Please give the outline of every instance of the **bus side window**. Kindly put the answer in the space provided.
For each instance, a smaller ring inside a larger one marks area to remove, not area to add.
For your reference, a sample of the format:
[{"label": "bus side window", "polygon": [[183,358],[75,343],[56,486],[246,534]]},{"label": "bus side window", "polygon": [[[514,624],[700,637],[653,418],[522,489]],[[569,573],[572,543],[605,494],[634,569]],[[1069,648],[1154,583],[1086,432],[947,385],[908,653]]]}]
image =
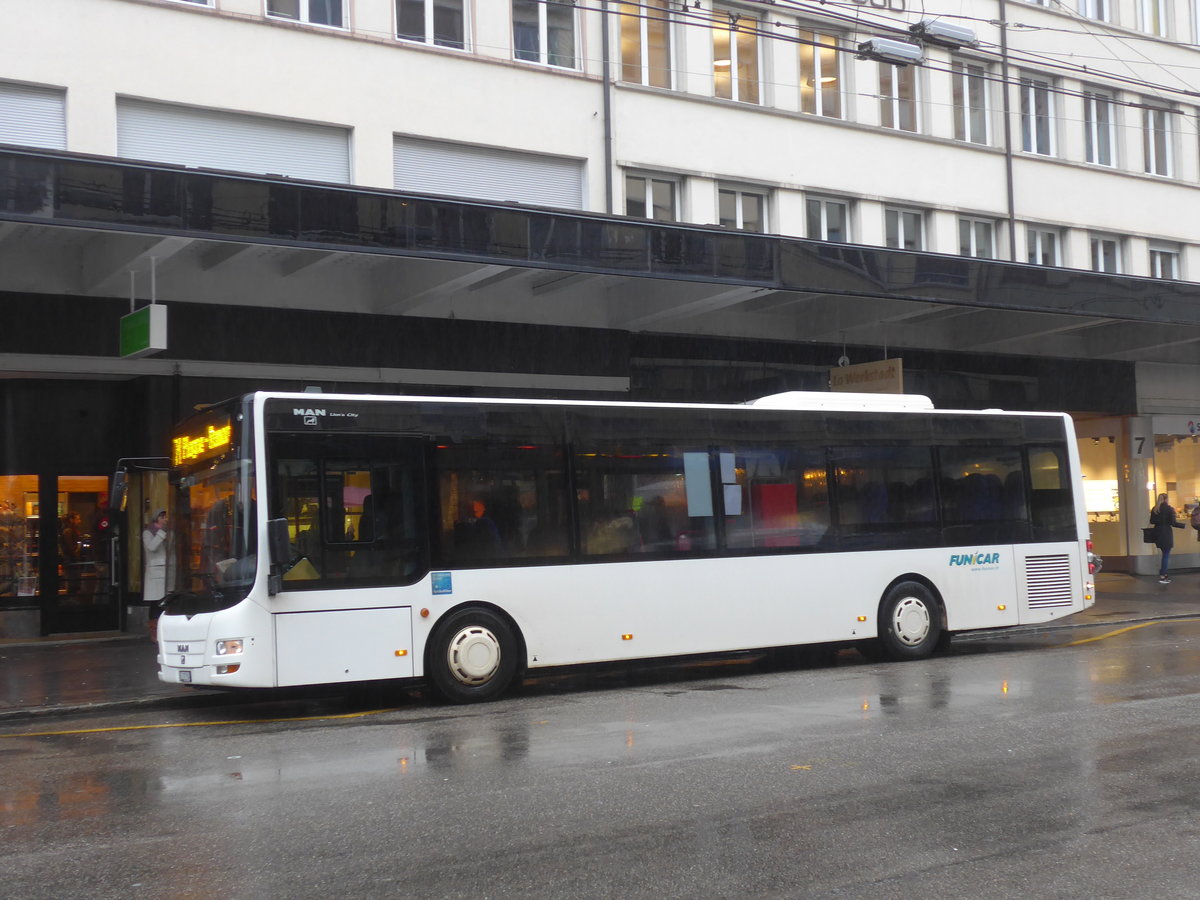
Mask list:
[{"label": "bus side window", "polygon": [[1029,464],[1031,518],[1034,530],[1033,540],[1076,540],[1076,535],[1072,491],[1066,481],[1066,471],[1065,450],[1060,447],[1029,447],[1027,453]]},{"label": "bus side window", "polygon": [[671,554],[710,550],[715,546],[712,486],[708,452],[660,444],[592,442],[575,446],[576,496],[582,551],[585,556],[625,556],[633,554]]},{"label": "bus side window", "polygon": [[418,446],[406,439],[384,436],[303,436],[281,435],[274,438],[271,450],[273,515],[287,518],[293,554],[305,561],[283,576],[286,590],[410,583],[423,575],[426,545],[423,510],[423,472]]},{"label": "bus side window", "polygon": [[1023,458],[1019,446],[944,446],[938,448],[941,508],[947,542],[951,544],[988,543],[1025,541],[1029,539],[1029,519],[1025,494]]},{"label": "bus side window", "polygon": [[501,564],[511,560],[565,557],[569,551],[570,526],[566,508],[565,469],[559,445],[534,441],[523,435],[517,439],[478,439],[454,440],[448,437],[438,440],[434,456],[437,479],[440,530],[439,565],[478,566]]},{"label": "bus side window", "polygon": [[730,503],[728,487],[726,493],[726,546],[731,549],[811,548],[819,545],[828,531],[830,514],[824,449],[773,448],[737,450],[734,454],[737,484],[742,490],[732,496],[741,503]]},{"label": "bus side window", "polygon": [[878,540],[853,541],[850,545],[860,548],[918,546],[928,542],[930,533],[938,525],[931,451],[927,446],[832,447],[831,460],[836,480],[837,521],[843,538],[880,536]]}]

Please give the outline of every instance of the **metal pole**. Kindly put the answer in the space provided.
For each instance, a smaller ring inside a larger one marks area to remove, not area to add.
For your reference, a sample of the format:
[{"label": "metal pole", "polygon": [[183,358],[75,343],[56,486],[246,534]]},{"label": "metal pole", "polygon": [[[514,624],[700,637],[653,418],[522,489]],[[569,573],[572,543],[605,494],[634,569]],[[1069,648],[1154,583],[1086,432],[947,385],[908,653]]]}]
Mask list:
[{"label": "metal pole", "polygon": [[1007,204],[1007,227],[1010,249],[1010,260],[1015,261],[1019,260],[1016,239],[1016,219],[1012,135],[1010,103],[1006,5],[1006,0],[998,0],[1000,40],[1002,100],[1005,169]]},{"label": "metal pole", "polygon": [[605,211],[609,214],[614,213],[613,192],[614,187],[613,168],[613,137],[611,113],[611,100],[612,84],[610,66],[610,33],[609,0],[601,0],[602,26],[603,103],[605,193]]}]

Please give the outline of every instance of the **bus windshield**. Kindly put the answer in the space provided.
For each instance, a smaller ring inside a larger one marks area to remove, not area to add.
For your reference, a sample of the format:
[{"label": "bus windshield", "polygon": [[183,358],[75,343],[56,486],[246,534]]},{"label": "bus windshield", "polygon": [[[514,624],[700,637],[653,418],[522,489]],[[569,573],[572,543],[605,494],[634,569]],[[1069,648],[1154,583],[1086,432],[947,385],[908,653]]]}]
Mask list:
[{"label": "bus windshield", "polygon": [[168,596],[165,605],[168,612],[190,614],[227,608],[242,600],[252,588],[257,566],[253,461],[237,454],[238,441],[227,435],[223,446],[229,451],[194,462],[189,460],[173,469],[172,478],[174,493],[171,512],[175,545],[176,591]]}]

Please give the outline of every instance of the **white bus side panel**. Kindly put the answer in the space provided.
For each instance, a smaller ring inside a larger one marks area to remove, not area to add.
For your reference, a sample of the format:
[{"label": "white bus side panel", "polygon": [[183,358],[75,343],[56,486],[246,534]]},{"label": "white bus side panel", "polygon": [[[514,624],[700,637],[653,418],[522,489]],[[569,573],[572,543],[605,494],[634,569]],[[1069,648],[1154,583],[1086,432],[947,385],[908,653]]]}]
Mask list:
[{"label": "white bus side panel", "polygon": [[[951,564],[958,552],[945,549],[840,554],[618,563],[573,566],[455,571],[451,574],[453,594],[412,601],[433,608],[427,620],[416,619],[416,643],[422,645],[441,610],[462,604],[488,603],[511,614],[526,639],[530,667],[708,652],[791,644],[861,640],[876,636],[878,605],[890,582],[910,573],[926,578],[945,601],[951,631],[1018,625],[1020,610],[1012,545],[984,548],[1000,562],[980,566]],[[1073,612],[1083,608],[1078,598]]]},{"label": "white bus side panel", "polygon": [[[163,656],[163,680],[178,681],[177,667],[190,667],[194,684],[293,685],[423,676],[425,644],[440,618],[453,607],[490,604],[511,616],[525,640],[530,668],[809,643],[855,641],[877,636],[879,603],[891,582],[914,574],[931,584],[944,603],[951,632],[1049,621],[1086,608],[1080,544],[1054,544],[675,560],[462,570],[440,574],[436,595],[432,575],[408,586],[350,590],[288,591],[211,615],[163,618],[159,630],[168,648],[195,641],[208,652]],[[214,674],[213,640],[257,634],[237,675]]]},{"label": "white bus side panel", "polygon": [[319,612],[286,613],[273,616],[277,651],[277,686],[286,686],[405,678],[413,676],[412,627],[410,606],[374,609],[355,609]]}]

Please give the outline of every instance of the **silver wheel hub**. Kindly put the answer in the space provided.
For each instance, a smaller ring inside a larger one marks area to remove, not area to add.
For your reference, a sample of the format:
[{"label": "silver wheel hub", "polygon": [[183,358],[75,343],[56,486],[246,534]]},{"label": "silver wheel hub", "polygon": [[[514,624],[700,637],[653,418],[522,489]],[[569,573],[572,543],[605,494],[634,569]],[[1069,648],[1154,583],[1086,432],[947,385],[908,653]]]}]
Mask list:
[{"label": "silver wheel hub", "polygon": [[490,680],[499,669],[502,655],[499,641],[491,631],[481,626],[469,626],[456,633],[450,641],[447,650],[447,663],[452,676],[459,682],[465,685],[480,685]]},{"label": "silver wheel hub", "polygon": [[905,597],[896,604],[893,610],[891,621],[893,634],[903,644],[909,646],[917,646],[927,638],[931,629],[931,615],[928,606],[919,597]]}]

